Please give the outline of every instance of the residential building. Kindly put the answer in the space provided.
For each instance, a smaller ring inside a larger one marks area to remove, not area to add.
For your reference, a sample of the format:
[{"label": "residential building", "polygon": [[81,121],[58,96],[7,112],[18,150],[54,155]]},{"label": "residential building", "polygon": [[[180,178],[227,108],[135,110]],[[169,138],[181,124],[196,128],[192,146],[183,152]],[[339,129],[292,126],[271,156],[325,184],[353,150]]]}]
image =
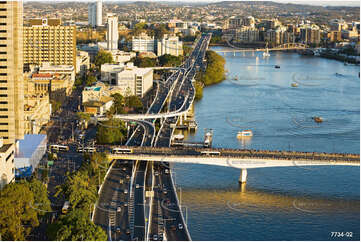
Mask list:
[{"label": "residential building", "polygon": [[312,45],[318,45],[320,42],[320,30],[318,26],[314,25],[310,26],[309,25],[302,27],[300,30],[300,35],[301,39],[305,44]]},{"label": "residential building", "polygon": [[25,122],[25,134],[39,134],[42,127],[47,124],[50,120],[51,114],[51,105],[49,101],[49,95],[45,94],[34,94],[32,95],[26,95],[25,98],[24,112]]},{"label": "residential building", "polygon": [[133,63],[128,63],[125,65],[107,64],[101,65],[101,73],[102,81],[114,86],[118,87],[120,95],[136,95],[142,98],[146,92],[152,88],[153,84],[153,68],[139,68],[133,65]]},{"label": "residential building", "polygon": [[154,52],[155,50],[155,43],[154,36],[151,37],[144,33],[143,33],[138,36],[135,37],[134,35],[132,38],[132,51],[139,52]]},{"label": "residential building", "polygon": [[116,15],[112,14],[108,14],[107,19],[107,33],[106,38],[107,36],[107,49],[110,50],[117,50],[118,48],[118,37],[119,39],[118,30],[118,18]]},{"label": "residential building", "polygon": [[236,34],[236,40],[240,42],[246,42],[250,43],[254,42],[259,41],[259,30],[255,28],[251,27],[244,26],[240,28],[240,29]]},{"label": "residential building", "polygon": [[332,31],[328,33],[328,36],[331,42],[338,42],[342,41],[341,31]]},{"label": "residential building", "polygon": [[23,8],[22,1],[1,1],[0,4],[1,13],[0,24],[0,109],[0,185],[2,186],[13,181],[15,176],[14,161],[15,148],[18,140],[24,138],[24,116],[23,65]]},{"label": "residential building", "polygon": [[30,26],[24,27],[24,64],[26,65],[33,64],[40,65],[45,62],[49,62],[53,65],[69,65],[76,66],[76,26],[62,26],[59,21],[48,19],[36,19],[30,22]]},{"label": "residential building", "polygon": [[98,1],[89,4],[88,9],[88,24],[92,26],[93,27],[97,27],[102,26],[102,0],[96,0]]},{"label": "residential building", "polygon": [[157,47],[157,55],[160,56],[166,54],[168,54],[176,56],[183,55],[183,44],[181,40],[180,42],[178,36],[172,36],[164,35],[164,36],[162,39],[158,40]]}]

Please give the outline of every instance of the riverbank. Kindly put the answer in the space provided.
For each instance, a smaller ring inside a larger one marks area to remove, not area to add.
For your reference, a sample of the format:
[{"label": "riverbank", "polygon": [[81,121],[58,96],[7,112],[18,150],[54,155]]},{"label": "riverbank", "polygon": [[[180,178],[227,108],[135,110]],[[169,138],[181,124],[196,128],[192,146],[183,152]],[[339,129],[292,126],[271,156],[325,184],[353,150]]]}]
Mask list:
[{"label": "riverbank", "polygon": [[200,100],[203,96],[203,87],[208,86],[222,82],[225,78],[225,59],[221,56],[215,52],[211,50],[208,50],[206,54],[207,66],[206,70],[197,74],[195,80],[196,78],[195,87],[196,91],[195,100]]}]

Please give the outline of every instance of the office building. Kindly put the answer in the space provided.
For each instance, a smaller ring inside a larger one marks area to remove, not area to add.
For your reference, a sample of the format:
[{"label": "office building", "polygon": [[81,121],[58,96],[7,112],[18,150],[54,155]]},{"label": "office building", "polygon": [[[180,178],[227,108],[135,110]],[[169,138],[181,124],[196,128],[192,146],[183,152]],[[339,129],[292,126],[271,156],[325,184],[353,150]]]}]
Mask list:
[{"label": "office building", "polygon": [[142,98],[146,92],[152,88],[153,84],[153,68],[139,68],[133,65],[133,63],[127,63],[126,65],[122,64],[119,65],[115,64],[105,64],[101,66],[101,75],[102,81],[107,83],[118,88],[121,95],[136,95]]},{"label": "office building", "polygon": [[30,21],[30,26],[24,27],[24,64],[26,65],[33,64],[40,65],[45,62],[49,62],[53,65],[71,65],[76,66],[76,26],[62,26],[60,21],[44,19],[41,20],[36,20]]},{"label": "office building", "polygon": [[157,55],[160,56],[166,54],[168,54],[176,56],[183,55],[183,44],[181,40],[180,42],[178,36],[172,36],[164,35],[164,36],[162,39],[158,40],[157,47]]},{"label": "office building", "polygon": [[154,52],[155,50],[155,41],[153,36],[151,37],[144,33],[139,34],[141,35],[134,37],[133,35],[132,40],[132,51],[139,52]]},{"label": "office building", "polygon": [[107,36],[107,49],[110,50],[117,50],[118,48],[118,37],[119,39],[118,30],[118,18],[116,15],[112,14],[108,14],[107,19],[107,33],[106,38]]},{"label": "office building", "polygon": [[88,24],[92,26],[93,27],[97,27],[102,26],[102,0],[96,0],[98,1],[89,4],[88,9]]},{"label": "office building", "polygon": [[0,70],[0,187],[13,181],[15,174],[14,163],[15,145],[19,139],[23,139],[24,135],[24,104],[23,81],[23,8],[22,1],[0,1],[0,8]]}]

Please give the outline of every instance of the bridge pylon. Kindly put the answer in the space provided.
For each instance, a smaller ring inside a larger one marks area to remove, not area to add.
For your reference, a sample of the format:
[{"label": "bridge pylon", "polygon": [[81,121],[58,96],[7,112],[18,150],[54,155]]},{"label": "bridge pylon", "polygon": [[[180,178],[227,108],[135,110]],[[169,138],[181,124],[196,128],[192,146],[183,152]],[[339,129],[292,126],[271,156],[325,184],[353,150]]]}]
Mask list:
[{"label": "bridge pylon", "polygon": [[244,184],[246,183],[247,179],[247,169],[243,168],[244,169],[241,169],[239,180],[239,183]]}]

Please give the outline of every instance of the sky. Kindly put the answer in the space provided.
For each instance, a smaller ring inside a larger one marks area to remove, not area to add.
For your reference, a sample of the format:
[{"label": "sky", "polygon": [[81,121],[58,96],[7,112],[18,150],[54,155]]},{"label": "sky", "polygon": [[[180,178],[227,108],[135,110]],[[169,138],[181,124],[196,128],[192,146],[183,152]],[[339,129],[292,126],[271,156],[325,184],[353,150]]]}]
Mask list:
[{"label": "sky", "polygon": [[[311,5],[332,6],[360,6],[360,1],[351,1],[329,0],[321,0],[317,1],[309,0],[273,0],[274,2],[285,3],[291,3],[306,4]],[[159,2],[163,1],[170,2],[212,2],[231,1],[235,1],[233,0],[103,0],[103,2],[116,2],[114,1],[127,2],[144,1]],[[31,1],[49,1],[50,3],[50,0],[23,0],[24,2]],[[56,2],[60,1],[63,2],[67,1],[69,2],[76,1],[74,0],[55,0]],[[77,1],[81,1],[88,2],[93,1],[95,0],[75,0]],[[54,0],[51,1],[54,2]],[[240,0],[235,0],[238,1]]]}]

